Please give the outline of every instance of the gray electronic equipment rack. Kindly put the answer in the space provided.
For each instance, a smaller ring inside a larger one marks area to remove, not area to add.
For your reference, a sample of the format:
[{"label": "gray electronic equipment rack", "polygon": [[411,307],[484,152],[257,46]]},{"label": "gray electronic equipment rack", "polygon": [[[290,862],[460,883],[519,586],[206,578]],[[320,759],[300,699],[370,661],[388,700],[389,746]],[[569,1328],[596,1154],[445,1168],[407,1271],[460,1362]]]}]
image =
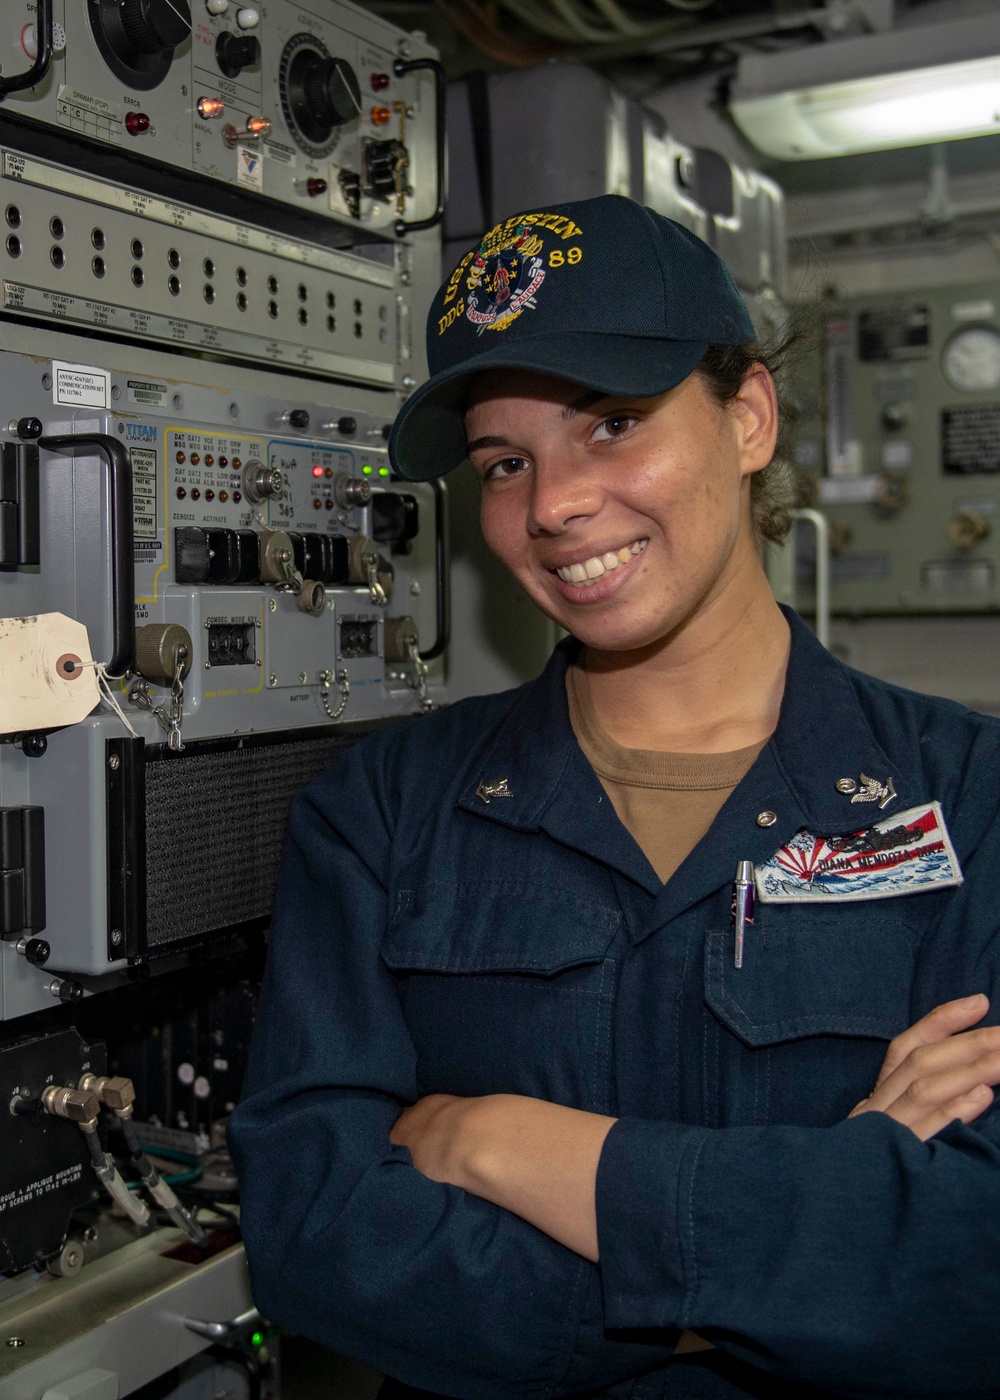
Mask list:
[{"label": "gray electronic equipment rack", "polygon": [[[666,129],[662,118],[628,97],[591,69],[569,64],[553,64],[529,70],[490,75],[476,73],[448,86],[449,200],[444,223],[444,275],[493,224],[518,211],[610,193],[628,195],[683,225],[714,247],[730,268],[759,330],[767,332],[783,323],[787,253],[781,188],[759,172],[735,165],[719,154],[686,145]],[[452,696],[479,693],[518,683],[538,673],[559,633],[531,606],[499,565],[485,556],[476,524],[478,488],[465,467],[450,477],[456,646],[448,670]]]},{"label": "gray electronic equipment rack", "polygon": [[[401,401],[425,373],[422,318],[439,280],[444,78],[429,46],[344,0],[262,5],[153,0],[136,8],[126,31],[116,0],[14,0],[0,21],[0,633],[31,639],[3,676],[1,707],[30,672],[18,717],[0,735],[0,1347],[1,1400],[42,1400],[42,1395],[118,1396],[181,1366],[177,1400],[205,1395],[222,1351],[251,1377],[264,1354],[247,1340],[254,1329],[244,1261],[237,1242],[204,1255],[175,1230],[120,1222],[101,1209],[90,1157],[102,1145],[110,1100],[99,1111],[85,1076],[133,1075],[137,1117],[162,1151],[194,1156],[205,1202],[232,1200],[220,1123],[236,1098],[283,830],[291,795],[372,728],[416,717],[444,699],[444,655],[450,626],[445,488],[393,479],[386,457],[387,431]],[[79,641],[53,658],[38,638],[62,614]],[[106,677],[71,721],[45,707]],[[278,1400],[279,1377],[272,1357],[266,1388]],[[100,1144],[77,1129],[99,1121]]]},{"label": "gray electronic equipment rack", "polygon": [[[994,281],[853,298],[816,307],[815,352],[800,369],[801,397],[807,410],[795,431],[794,458],[832,524],[831,590],[833,613],[851,617],[997,613],[1000,609],[1000,593],[997,513],[1000,508],[1000,301]],[[808,575],[808,560],[802,559],[803,578]]]},{"label": "gray electronic equipment rack", "polygon": [[[397,219],[411,225],[433,216],[443,202],[441,75],[430,46],[349,2],[269,0],[265,6],[157,0],[123,11],[116,0],[7,0],[0,46],[3,78],[31,76],[30,86],[11,90],[4,108],[27,132],[47,129],[77,139],[90,153],[83,166],[129,172],[118,183],[141,187],[141,171],[156,171],[165,188],[203,191],[192,202],[205,205],[209,189],[238,197],[228,206],[239,213],[243,196],[339,226],[347,242],[362,233],[391,235]],[[49,15],[54,23],[52,48],[42,40]]]}]

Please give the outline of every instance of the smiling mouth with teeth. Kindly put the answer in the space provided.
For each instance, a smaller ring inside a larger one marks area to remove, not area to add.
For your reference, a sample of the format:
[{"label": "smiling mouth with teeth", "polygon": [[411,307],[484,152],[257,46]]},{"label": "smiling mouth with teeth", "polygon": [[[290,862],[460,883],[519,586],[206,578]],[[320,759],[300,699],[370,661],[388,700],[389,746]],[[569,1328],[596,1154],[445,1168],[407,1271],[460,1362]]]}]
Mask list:
[{"label": "smiling mouth with teeth", "polygon": [[643,538],[636,541],[630,546],[625,546],[614,552],[609,552],[599,556],[593,556],[581,562],[558,568],[554,571],[563,582],[581,587],[590,587],[606,574],[629,562],[647,548],[649,538]]}]

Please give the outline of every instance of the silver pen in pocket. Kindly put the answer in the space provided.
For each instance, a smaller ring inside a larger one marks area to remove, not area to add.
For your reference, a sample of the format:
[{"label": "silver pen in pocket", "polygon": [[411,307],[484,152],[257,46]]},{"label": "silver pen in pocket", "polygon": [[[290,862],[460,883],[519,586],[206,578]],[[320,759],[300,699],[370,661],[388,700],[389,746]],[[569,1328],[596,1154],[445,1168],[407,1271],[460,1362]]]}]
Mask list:
[{"label": "silver pen in pocket", "polygon": [[738,970],[743,964],[745,931],[747,925],[753,923],[754,901],[754,870],[752,862],[742,859],[738,864],[733,889],[733,901],[732,908],[734,924],[734,965]]}]

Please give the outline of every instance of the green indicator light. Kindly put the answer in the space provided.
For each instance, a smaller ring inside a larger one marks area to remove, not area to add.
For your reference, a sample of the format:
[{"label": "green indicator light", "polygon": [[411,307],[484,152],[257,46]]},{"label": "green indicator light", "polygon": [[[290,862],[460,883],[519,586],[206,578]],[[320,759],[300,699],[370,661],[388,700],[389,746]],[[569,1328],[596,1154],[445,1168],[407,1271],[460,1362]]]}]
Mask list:
[{"label": "green indicator light", "polygon": [[262,1345],[264,1341],[264,1334],[256,1330],[251,1337],[251,1343],[254,1347],[258,1347]]},{"label": "green indicator light", "polygon": [[390,476],[390,469],[386,466],[380,466],[378,470],[379,476],[384,478]]},{"label": "green indicator light", "polygon": [[373,470],[371,466],[367,464],[362,466],[362,475],[371,475]]}]

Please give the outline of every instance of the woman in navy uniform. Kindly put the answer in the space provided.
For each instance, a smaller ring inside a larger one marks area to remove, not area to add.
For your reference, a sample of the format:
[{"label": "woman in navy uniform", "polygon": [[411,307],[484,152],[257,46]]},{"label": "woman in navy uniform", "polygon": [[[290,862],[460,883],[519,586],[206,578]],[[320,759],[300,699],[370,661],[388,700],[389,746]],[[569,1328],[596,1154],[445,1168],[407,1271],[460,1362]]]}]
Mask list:
[{"label": "woman in navy uniform", "polygon": [[484,537],[533,600],[569,634],[537,681],[381,732],[353,748],[294,804],[245,1099],[231,1122],[255,1298],[265,1315],[384,1370],[395,1394],[415,1388],[470,1400],[585,1394],[644,1397],[1000,1396],[1000,1123],[990,1086],[1000,1080],[1000,1031],[989,1008],[997,980],[1000,724],[955,705],[905,692],[845,668],[769,593],[758,538],[781,531],[775,388],[739,295],[719,259],[687,231],[618,196],[521,214],[494,229],[440,290],[427,327],[431,379],[404,405],[389,446],[398,473],[425,480],[470,459],[481,482]]}]

